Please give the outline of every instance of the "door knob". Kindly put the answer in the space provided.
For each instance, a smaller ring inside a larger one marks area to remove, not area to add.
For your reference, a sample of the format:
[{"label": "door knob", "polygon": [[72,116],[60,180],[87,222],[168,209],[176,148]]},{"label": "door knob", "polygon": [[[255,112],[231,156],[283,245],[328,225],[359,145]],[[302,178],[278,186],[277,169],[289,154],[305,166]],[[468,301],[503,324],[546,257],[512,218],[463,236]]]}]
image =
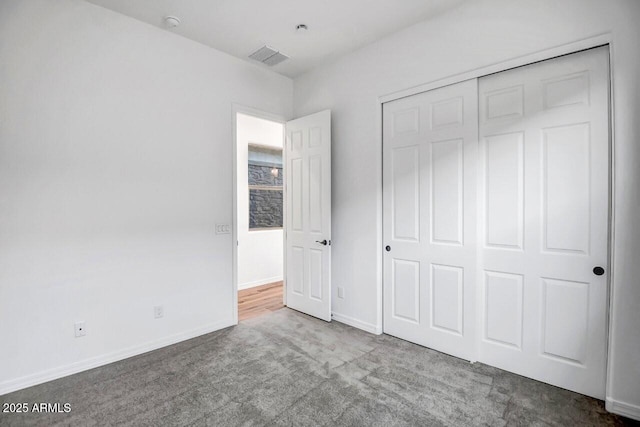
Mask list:
[{"label": "door knob", "polygon": [[386,251],[389,252],[390,252],[391,248],[388,244],[385,248]]},{"label": "door knob", "polygon": [[605,272],[604,268],[599,266],[595,266],[597,267],[594,267],[593,272],[595,275],[600,276],[604,274]]},{"label": "door knob", "polygon": [[328,243],[328,242],[326,239],[321,241],[316,240],[316,242],[322,245],[326,246]]}]

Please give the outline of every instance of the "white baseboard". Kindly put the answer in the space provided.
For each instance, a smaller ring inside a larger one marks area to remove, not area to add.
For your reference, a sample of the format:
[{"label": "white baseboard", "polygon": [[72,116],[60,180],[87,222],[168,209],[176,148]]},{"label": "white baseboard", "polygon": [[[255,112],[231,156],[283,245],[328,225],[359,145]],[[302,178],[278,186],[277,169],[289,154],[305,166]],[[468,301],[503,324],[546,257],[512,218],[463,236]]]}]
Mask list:
[{"label": "white baseboard", "polygon": [[267,284],[276,282],[284,280],[282,275],[280,276],[276,276],[269,278],[262,279],[250,282],[242,283],[243,284],[238,283],[238,290],[242,290]]},{"label": "white baseboard", "polygon": [[0,383],[0,396],[9,393],[84,371],[142,354],[151,351],[222,329],[236,324],[231,320],[225,320],[187,331],[117,351],[83,360],[66,365],[50,369],[18,378],[5,381]]},{"label": "white baseboard", "polygon": [[348,325],[365,331],[374,334],[378,335],[382,334],[382,327],[353,318],[348,316],[333,312],[332,315],[332,319],[338,322],[343,323]]},{"label": "white baseboard", "polygon": [[611,398],[607,397],[605,402],[606,410],[612,413],[636,420],[640,420],[640,406],[623,402],[617,401]]}]

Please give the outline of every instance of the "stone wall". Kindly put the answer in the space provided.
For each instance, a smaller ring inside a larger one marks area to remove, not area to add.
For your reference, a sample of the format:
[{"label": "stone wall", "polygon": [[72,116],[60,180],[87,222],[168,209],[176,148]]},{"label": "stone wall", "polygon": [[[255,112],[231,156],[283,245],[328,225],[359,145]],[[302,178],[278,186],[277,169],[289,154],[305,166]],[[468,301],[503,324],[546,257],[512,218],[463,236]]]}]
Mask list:
[{"label": "stone wall", "polygon": [[[249,171],[248,175],[249,183],[249,229],[283,227],[283,193],[282,188],[283,182],[282,167],[276,167],[279,175],[275,178],[271,172],[274,166],[270,166],[253,164],[249,164]],[[252,186],[273,187],[273,189],[262,189],[252,188]]]},{"label": "stone wall", "polygon": [[[248,180],[249,186],[255,185],[268,186],[277,186],[282,187],[283,183],[283,174],[281,166],[262,165],[249,163],[248,168]],[[274,167],[278,170],[278,176],[274,177],[271,172]]]},{"label": "stone wall", "polygon": [[249,228],[283,227],[283,194],[282,190],[262,190],[250,189],[249,202],[250,207],[249,212]]}]

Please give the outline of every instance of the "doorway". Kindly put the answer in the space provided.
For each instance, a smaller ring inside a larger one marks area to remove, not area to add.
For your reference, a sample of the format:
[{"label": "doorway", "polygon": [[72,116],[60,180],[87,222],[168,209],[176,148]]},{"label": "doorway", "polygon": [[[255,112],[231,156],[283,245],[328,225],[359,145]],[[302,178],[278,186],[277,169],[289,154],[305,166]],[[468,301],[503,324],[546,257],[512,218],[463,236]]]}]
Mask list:
[{"label": "doorway", "polygon": [[259,115],[235,111],[236,151],[235,187],[236,197],[236,215],[237,269],[236,273],[238,320],[243,321],[276,311],[284,307],[283,284],[284,258],[284,196],[284,164],[283,159],[284,125],[281,121],[272,120]]},{"label": "doorway", "polygon": [[[233,122],[233,212],[234,224],[232,228],[233,278],[232,311],[235,322],[277,310],[285,306],[326,321],[331,320],[331,110],[325,110],[287,121],[280,117],[234,104],[232,112]],[[244,304],[239,307],[239,290]]]}]

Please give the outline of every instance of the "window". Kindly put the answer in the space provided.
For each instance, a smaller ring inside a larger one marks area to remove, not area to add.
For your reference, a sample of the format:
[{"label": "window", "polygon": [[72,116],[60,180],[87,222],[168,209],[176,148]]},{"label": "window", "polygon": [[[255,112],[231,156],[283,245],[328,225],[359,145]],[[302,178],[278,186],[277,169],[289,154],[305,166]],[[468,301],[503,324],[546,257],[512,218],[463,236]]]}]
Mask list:
[{"label": "window", "polygon": [[283,190],[282,161],[282,150],[278,148],[267,147],[253,144],[248,145],[248,176],[249,198],[249,230],[269,228],[283,228]]}]

